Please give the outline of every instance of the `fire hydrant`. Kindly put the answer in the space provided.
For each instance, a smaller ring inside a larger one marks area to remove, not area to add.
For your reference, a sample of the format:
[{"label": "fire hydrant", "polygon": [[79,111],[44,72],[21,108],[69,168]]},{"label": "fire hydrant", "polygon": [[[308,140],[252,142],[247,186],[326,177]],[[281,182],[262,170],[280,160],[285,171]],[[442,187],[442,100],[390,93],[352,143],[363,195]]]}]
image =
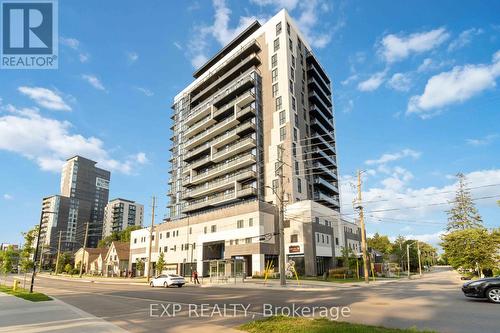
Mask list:
[{"label": "fire hydrant", "polygon": [[21,282],[16,279],[14,279],[13,288],[14,293],[16,291],[18,286],[19,286],[20,283]]}]

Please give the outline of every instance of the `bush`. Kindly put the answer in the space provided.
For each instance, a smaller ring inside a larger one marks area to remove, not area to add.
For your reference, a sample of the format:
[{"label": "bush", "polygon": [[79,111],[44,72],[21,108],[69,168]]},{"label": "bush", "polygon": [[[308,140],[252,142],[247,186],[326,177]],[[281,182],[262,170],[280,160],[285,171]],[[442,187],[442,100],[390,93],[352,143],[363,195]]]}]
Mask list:
[{"label": "bush", "polygon": [[72,265],[68,263],[69,264],[66,264],[64,268],[64,272],[68,273],[66,274],[71,274],[73,273],[73,269]]}]

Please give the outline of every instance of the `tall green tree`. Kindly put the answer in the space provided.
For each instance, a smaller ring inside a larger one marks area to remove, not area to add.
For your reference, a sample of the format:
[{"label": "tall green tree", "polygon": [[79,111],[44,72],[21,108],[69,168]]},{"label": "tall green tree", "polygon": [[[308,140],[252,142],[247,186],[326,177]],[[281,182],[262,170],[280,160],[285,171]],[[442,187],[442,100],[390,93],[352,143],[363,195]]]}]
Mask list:
[{"label": "tall green tree", "polygon": [[388,237],[388,236],[378,234],[380,233],[375,233],[372,237],[368,238],[367,241],[368,247],[369,247],[378,251],[382,253],[386,256],[390,254],[392,250],[392,245]]},{"label": "tall green tree", "polygon": [[23,232],[24,240],[24,244],[22,249],[20,253],[20,264],[21,270],[25,273],[33,269],[34,265],[33,260],[31,259],[34,252],[34,246],[35,240],[38,234],[38,226],[37,226],[27,232]]},{"label": "tall green tree", "polygon": [[484,269],[493,269],[498,268],[500,245],[500,230],[489,231],[484,228],[466,228],[468,229],[454,231],[443,236],[442,246],[445,251],[446,256],[451,266],[455,268],[460,268],[478,270],[479,276]]},{"label": "tall green tree", "polygon": [[156,268],[157,274],[161,274],[165,266],[164,254],[165,253],[161,252],[156,263]]},{"label": "tall green tree", "polygon": [[144,261],[139,259],[138,257],[136,260],[136,271],[137,271],[136,275],[139,276],[142,272],[143,274],[145,263],[144,265]]},{"label": "tall green tree", "polygon": [[466,176],[459,172],[457,175],[458,182],[458,186],[455,197],[453,207],[447,211],[448,219],[447,231],[462,230],[469,228],[479,228],[483,227],[482,219],[478,212],[472,199],[471,192],[467,189]]},{"label": "tall green tree", "polygon": [[59,262],[57,266],[58,267],[58,271],[57,274],[59,274],[65,271],[66,266],[68,265],[72,266],[72,254],[69,252],[63,252],[59,257]]},{"label": "tall green tree", "polygon": [[11,273],[14,267],[15,260],[17,256],[17,254],[12,245],[9,245],[5,250],[1,251],[1,255],[0,253],[2,263],[0,266],[1,271],[4,275],[6,281],[7,274]]},{"label": "tall green tree", "polygon": [[112,234],[102,239],[98,242],[98,247],[101,248],[105,248],[110,246],[113,241],[131,242],[130,241],[130,236],[132,231],[137,230],[141,228],[141,226],[137,226],[133,225],[135,226],[129,226],[125,229],[121,231],[117,232],[112,232]]},{"label": "tall green tree", "polygon": [[392,244],[391,254],[396,262],[401,266],[401,268],[405,269],[406,265],[406,241],[407,241],[405,237],[400,235],[399,235]]}]

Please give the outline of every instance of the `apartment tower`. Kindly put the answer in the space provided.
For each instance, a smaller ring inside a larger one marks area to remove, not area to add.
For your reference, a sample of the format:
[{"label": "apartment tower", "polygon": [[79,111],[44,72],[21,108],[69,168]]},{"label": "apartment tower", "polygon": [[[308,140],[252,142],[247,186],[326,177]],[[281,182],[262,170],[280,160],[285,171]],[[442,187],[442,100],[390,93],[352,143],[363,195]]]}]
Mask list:
[{"label": "apartment tower", "polygon": [[[282,10],[263,25],[255,21],[202,66],[193,73],[194,81],[174,98],[172,120],[171,168],[168,194],[170,198],[170,220],[156,228],[154,250],[167,253],[167,260],[196,264],[198,270],[206,275],[208,261],[226,258],[245,258],[247,274],[262,272],[267,262],[276,260],[278,253],[277,236],[263,237],[277,231],[276,207],[278,184],[277,168],[280,164],[278,152],[281,147],[282,155],[287,220],[285,229],[287,260],[293,259],[303,274],[315,275],[334,265],[333,220],[339,220],[340,210],[331,81],[304,37],[286,11]],[[178,236],[180,244],[173,252],[185,251],[180,254],[171,253]],[[145,232],[137,241],[146,243],[148,236]],[[136,258],[141,258],[140,245],[132,245],[137,247]]]},{"label": "apartment tower", "polygon": [[61,251],[69,251],[73,252],[82,247],[85,241],[86,224],[89,223],[88,234],[86,241],[86,247],[97,247],[98,241],[102,238],[104,214],[104,209],[108,201],[109,191],[110,172],[96,167],[96,162],[79,156],[74,156],[65,162],[62,171],[60,188],[61,194],[43,198],[42,207],[43,212],[52,212],[43,214],[42,223],[41,243],[44,247],[43,253],[53,253],[57,251],[59,235],[61,232]]},{"label": "apartment tower", "polygon": [[103,238],[108,236],[115,232],[119,232],[130,226],[142,226],[143,222],[144,206],[133,201],[121,198],[117,198],[109,201],[105,208],[103,232]]}]

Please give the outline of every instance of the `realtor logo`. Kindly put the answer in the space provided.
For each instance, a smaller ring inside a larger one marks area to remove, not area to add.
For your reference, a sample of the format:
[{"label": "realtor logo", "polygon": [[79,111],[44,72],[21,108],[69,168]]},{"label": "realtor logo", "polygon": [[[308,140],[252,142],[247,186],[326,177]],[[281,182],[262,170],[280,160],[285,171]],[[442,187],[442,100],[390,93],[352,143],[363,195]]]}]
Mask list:
[{"label": "realtor logo", "polygon": [[5,1],[1,2],[1,54],[0,69],[57,69],[58,65],[58,31],[57,2],[53,0],[33,0],[29,1],[19,0]]}]

